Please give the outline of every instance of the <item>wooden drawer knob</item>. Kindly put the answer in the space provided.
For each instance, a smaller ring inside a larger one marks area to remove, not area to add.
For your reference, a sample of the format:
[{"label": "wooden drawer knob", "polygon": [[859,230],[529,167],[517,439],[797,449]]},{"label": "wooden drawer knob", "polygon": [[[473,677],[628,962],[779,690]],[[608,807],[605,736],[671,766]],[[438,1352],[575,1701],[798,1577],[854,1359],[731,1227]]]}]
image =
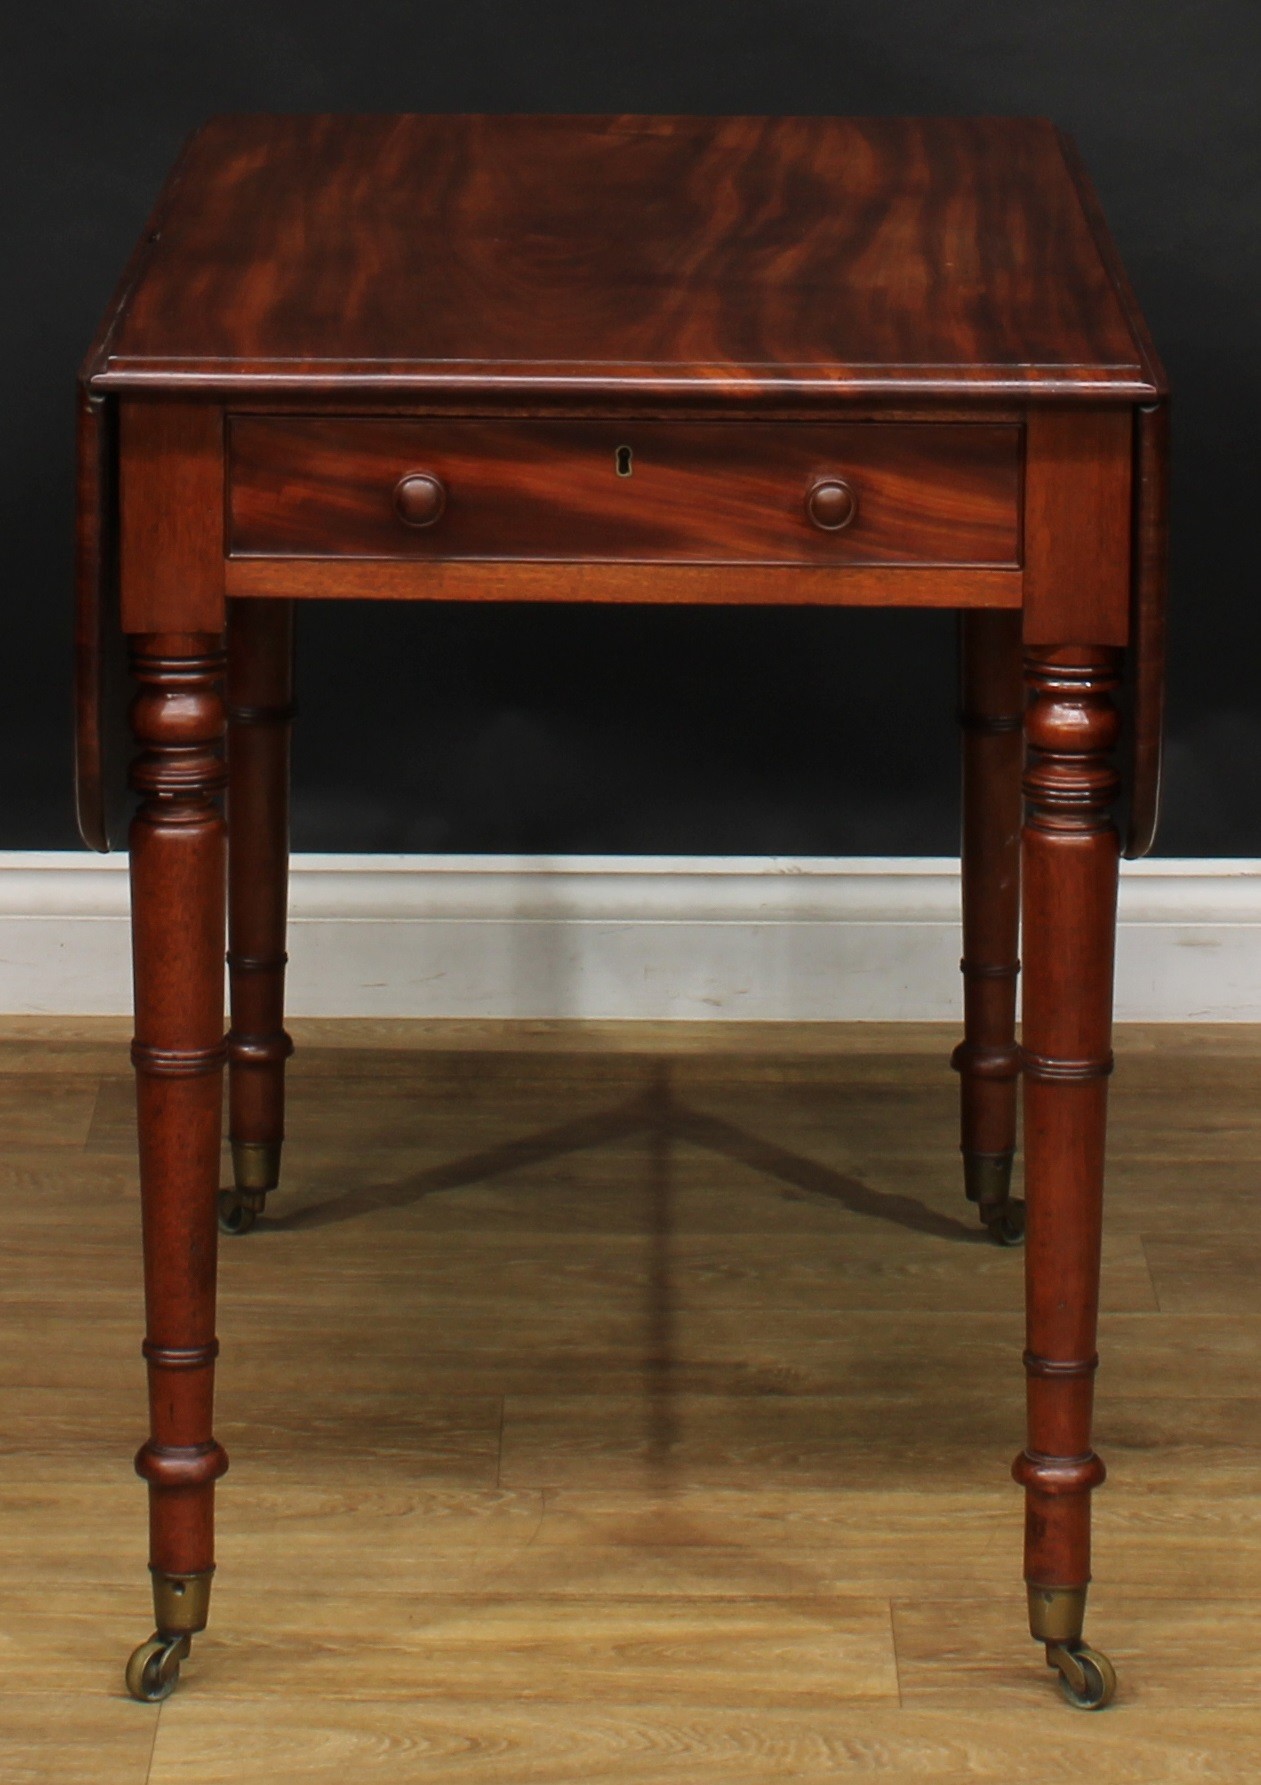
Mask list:
[{"label": "wooden drawer knob", "polygon": [[403,477],[396,486],[394,494],[394,505],[399,518],[407,525],[418,528],[433,525],[440,517],[445,507],[446,491],[440,480],[430,474],[414,473]]},{"label": "wooden drawer knob", "polygon": [[817,481],[807,496],[807,512],[812,523],[821,529],[831,531],[841,530],[852,522],[857,512],[857,498],[851,486],[844,479],[830,478]]}]

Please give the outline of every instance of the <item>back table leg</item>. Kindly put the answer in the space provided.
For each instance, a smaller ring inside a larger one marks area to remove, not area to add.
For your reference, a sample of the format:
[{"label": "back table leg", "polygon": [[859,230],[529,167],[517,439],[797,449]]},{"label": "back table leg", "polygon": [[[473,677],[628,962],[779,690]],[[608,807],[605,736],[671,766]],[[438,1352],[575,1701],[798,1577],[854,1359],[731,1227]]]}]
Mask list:
[{"label": "back table leg", "polygon": [[1002,1244],[1018,1244],[1023,1236],[1024,1206],[1009,1197],[1016,1138],[1019,1056],[1015,1041],[1020,885],[1021,772],[1023,757],[1023,687],[1020,613],[978,609],[960,616],[960,677],[962,744],[962,866],[964,1038],[951,1059],[960,1076],[961,1145],[966,1192],[992,1236]]},{"label": "back table leg", "polygon": [[1120,725],[1112,697],[1117,685],[1117,653],[1106,648],[1034,649],[1027,656],[1029,761],[1023,862],[1025,982],[1023,1031],[1027,1225],[1027,1443],[1012,1471],[1026,1490],[1025,1568],[1032,1635],[1043,1644],[1071,1703],[1092,1710],[1108,1702],[1116,1685],[1111,1665],[1081,1641],[1090,1561],[1090,1495],[1106,1473],[1091,1440],[1100,1262],[1107,1081],[1111,1068],[1111,1016],[1119,841],[1109,813],[1119,785],[1111,757]]},{"label": "back table leg", "polygon": [[228,680],[229,971],[232,1021],[229,1037],[229,1124],[234,1186],[219,1196],[220,1230],[236,1235],[249,1230],[278,1181],[284,1128],[284,1073],[292,1043],[284,1029],[285,947],[289,842],[290,741],[292,718],[292,601],[238,600],[229,603]]},{"label": "back table leg", "polygon": [[142,799],[130,835],[137,1098],[151,1435],[136,1457],[137,1472],[149,1483],[151,1572],[157,1629],[127,1665],[127,1685],[134,1697],[153,1702],[169,1694],[194,1634],[205,1628],[213,1569],[213,1482],[227,1467],[227,1456],[212,1436],[215,1339],[216,1220],[223,1068],[223,971],[225,828],[217,797],[223,786],[222,640],[214,635],[147,635],[133,639],[132,665],[139,689],[131,712],[140,752],[131,778]]}]

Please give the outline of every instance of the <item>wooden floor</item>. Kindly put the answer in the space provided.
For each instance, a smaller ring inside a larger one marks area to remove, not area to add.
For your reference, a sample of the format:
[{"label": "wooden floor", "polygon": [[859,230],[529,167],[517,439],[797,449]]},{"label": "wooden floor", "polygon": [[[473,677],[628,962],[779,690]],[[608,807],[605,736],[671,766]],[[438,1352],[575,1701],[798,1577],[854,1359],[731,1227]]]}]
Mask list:
[{"label": "wooden floor", "polygon": [[286,1185],[263,1226],[221,1248],[219,1433],[234,1461],[220,1492],[220,1560],[210,1627],[160,1710],[122,1695],[123,1658],[149,1630],[143,1490],[130,1471],[144,1410],[132,1101],[122,1024],[9,1021],[0,1036],[3,1327],[0,1350],[0,1780],[78,1785],[415,1785],[819,1781],[1244,1781],[1261,1779],[1261,1031],[1132,1029],[1118,1036],[1097,1436],[1111,1479],[1097,1498],[1096,1578],[1088,1631],[1120,1669],[1118,1703],[1097,1717],[1068,1710],[1026,1632],[1020,1571],[1021,1499],[1006,1470],[1022,1439],[1021,1256],[980,1241],[958,1186],[949,1032],[934,1027],[297,1024]]}]

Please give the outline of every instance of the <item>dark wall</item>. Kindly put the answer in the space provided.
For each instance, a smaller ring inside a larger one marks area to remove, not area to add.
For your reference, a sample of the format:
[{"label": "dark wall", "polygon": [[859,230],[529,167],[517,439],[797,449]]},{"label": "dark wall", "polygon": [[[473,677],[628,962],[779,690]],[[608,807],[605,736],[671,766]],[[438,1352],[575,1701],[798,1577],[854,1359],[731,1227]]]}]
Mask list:
[{"label": "dark wall", "polygon": [[[5,660],[0,848],[70,846],[69,655],[72,377],[74,368],[180,139],[213,110],[443,110],[1043,113],[1077,135],[1168,366],[1176,394],[1175,563],[1170,762],[1162,850],[1175,854],[1261,854],[1261,600],[1252,566],[1259,483],[1258,320],[1261,316],[1261,9],[1256,0],[810,0],[622,0],[622,4],[425,0],[62,0],[0,25],[0,151],[5,171],[1,513]],[[790,612],[496,611],[309,604],[301,613],[296,845],[303,848],[945,854],[955,842],[952,638],[949,616]]]}]

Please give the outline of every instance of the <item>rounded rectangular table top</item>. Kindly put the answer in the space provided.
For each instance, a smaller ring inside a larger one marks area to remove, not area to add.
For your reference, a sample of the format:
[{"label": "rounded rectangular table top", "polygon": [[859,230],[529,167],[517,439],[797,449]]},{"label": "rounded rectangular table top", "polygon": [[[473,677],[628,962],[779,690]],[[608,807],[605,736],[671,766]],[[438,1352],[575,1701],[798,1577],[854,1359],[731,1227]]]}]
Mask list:
[{"label": "rounded rectangular table top", "polygon": [[[1132,854],[1149,847],[1155,818],[1164,655],[1167,445],[1166,381],[1085,172],[1064,134],[1041,119],[478,116],[220,116],[184,146],[81,371],[78,642],[79,809],[85,839],[105,846],[106,664],[121,630],[220,629],[227,596],[337,595],[447,599],[796,600],[1025,608],[1027,639],[1132,644]],[[598,461],[571,445],[559,504],[551,448],[510,464],[514,495],[483,490],[475,527],[465,496],[496,458],[483,438],[472,475],[449,438],[438,481],[457,473],[443,537],[400,532],[397,484],[427,465],[341,441],[335,482],[286,457],[250,493],[282,530],[225,553],[224,446],[236,426],[393,428],[437,416],[495,418],[495,428],[613,425]],[[804,435],[740,477],[754,499],[739,506],[698,447],[705,427],[748,418],[769,426],[930,428],[936,439],[909,494],[894,487],[905,465],[799,463]],[[824,473],[848,483],[858,520],[833,543],[807,533],[803,505]],[[1026,447],[969,469],[956,446],[970,436],[1022,434]],[[598,583],[551,575],[552,554],[617,561]],[[515,563],[511,590],[478,566],[508,550],[547,561]],[[644,442],[633,510],[612,466]],[[131,601],[119,609],[122,518],[129,517]],[[1021,526],[1038,548],[1021,568],[1008,535]],[[701,538],[722,521],[721,563]],[[686,485],[699,506],[680,518],[676,498]],[[608,544],[614,496],[621,535]]]},{"label": "rounded rectangular table top", "polygon": [[459,396],[476,400],[761,399],[1113,397],[1138,402],[1160,395],[1164,379],[1072,145],[1045,119],[262,115],[213,118],[188,143],[84,369],[93,388]]}]

